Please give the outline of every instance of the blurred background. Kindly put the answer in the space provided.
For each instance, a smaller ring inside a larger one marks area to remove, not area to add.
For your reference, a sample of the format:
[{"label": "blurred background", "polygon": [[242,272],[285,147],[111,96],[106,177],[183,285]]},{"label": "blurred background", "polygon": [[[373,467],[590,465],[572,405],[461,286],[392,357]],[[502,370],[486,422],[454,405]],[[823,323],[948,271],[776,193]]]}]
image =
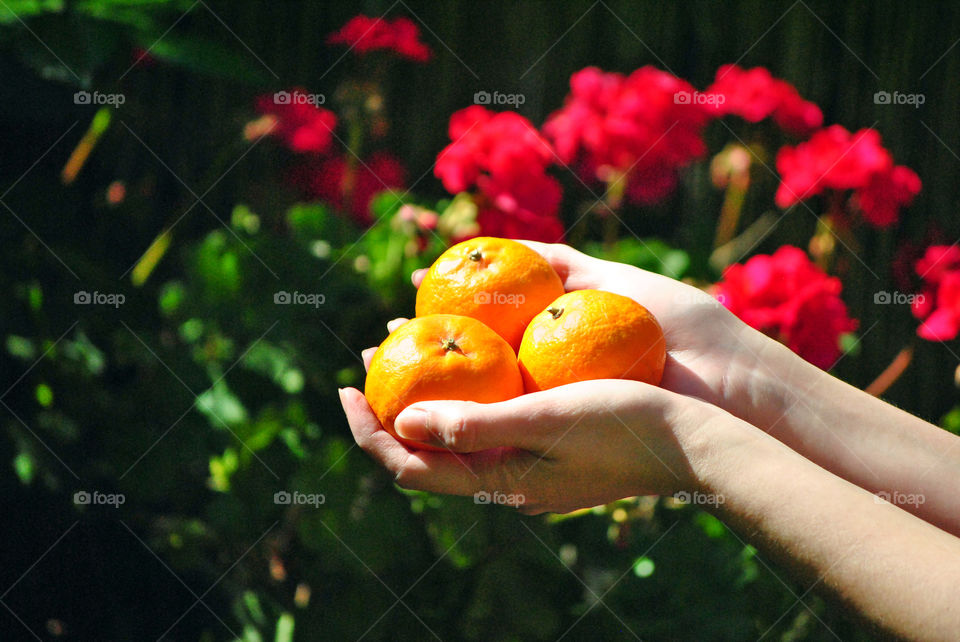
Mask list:
[{"label": "blurred background", "polygon": [[[0,501],[5,514],[0,559],[0,621],[3,639],[123,640],[456,639],[869,639],[851,616],[794,581],[708,513],[669,499],[627,500],[572,516],[524,517],[507,508],[401,490],[352,443],[335,388],[364,383],[359,351],[384,339],[386,320],[414,311],[410,271],[429,264],[474,210],[448,193],[432,172],[452,115],[484,91],[524,96],[515,110],[539,127],[565,101],[571,74],[591,65],[625,74],[651,64],[704,89],[723,63],[765,67],[822,108],[825,124],[877,129],[897,162],[917,171],[924,188],[893,227],[838,231],[845,243],[828,264],[843,280],[843,299],[859,325],[834,373],[861,388],[873,382],[905,347],[913,359],[884,396],[909,411],[957,430],[956,342],[918,341],[909,305],[875,306],[877,292],[911,292],[919,286],[910,267],[928,244],[952,244],[960,235],[956,214],[960,160],[960,6],[931,3],[739,2],[368,2],[346,3],[155,0],[0,0],[0,149],[0,291],[4,307],[0,320]],[[591,193],[560,167],[565,200],[559,215],[579,248],[706,285],[722,277],[714,242],[725,192],[711,184],[710,160],[730,142],[749,143],[757,155],[739,229],[774,211],[775,147],[745,122],[706,129],[707,153],[685,170],[675,191],[651,206],[623,205],[613,231],[597,217],[571,232]],[[340,117],[332,144],[349,149],[338,168],[296,153],[265,132],[263,97],[298,86]],[[357,14],[411,19],[432,54],[427,62],[360,55],[327,39]],[[790,212],[751,247],[755,255],[825,237],[820,202]],[[369,188],[370,207],[358,212],[323,185],[324,177],[348,175],[363,183],[363,166],[391,177]],[[924,95],[923,105],[877,103],[878,91]],[[440,228],[419,224],[422,212],[439,212]],[[288,292],[314,296],[301,305],[284,305]]]}]

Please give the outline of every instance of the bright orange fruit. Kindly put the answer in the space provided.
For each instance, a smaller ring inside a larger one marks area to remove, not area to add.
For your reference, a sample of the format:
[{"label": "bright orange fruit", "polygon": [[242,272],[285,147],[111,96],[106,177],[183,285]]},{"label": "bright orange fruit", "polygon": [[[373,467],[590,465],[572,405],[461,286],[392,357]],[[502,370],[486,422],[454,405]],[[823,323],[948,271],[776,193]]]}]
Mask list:
[{"label": "bright orange fruit", "polygon": [[488,237],[478,237],[455,245],[443,253],[433,264],[419,287],[416,302],[416,316],[441,313],[465,315],[482,321],[506,340],[517,351],[525,329],[530,320],[553,300],[564,293],[562,281],[549,263],[535,251],[520,243],[507,239]]},{"label": "bright orange fruit", "polygon": [[578,290],[560,296],[531,321],[524,334],[518,356],[526,393],[543,390],[578,381],[612,378],[631,379],[657,385],[662,377],[666,356],[665,340],[660,324],[646,308],[628,297],[600,290]]},{"label": "bright orange fruit", "polygon": [[401,410],[415,402],[450,399],[490,403],[507,400],[523,394],[523,384],[514,351],[499,335],[476,319],[459,315],[437,314],[414,318],[398,328],[379,346],[372,359],[365,382],[365,397],[386,431],[410,447],[431,450],[441,449],[399,438],[394,429],[394,421]]}]

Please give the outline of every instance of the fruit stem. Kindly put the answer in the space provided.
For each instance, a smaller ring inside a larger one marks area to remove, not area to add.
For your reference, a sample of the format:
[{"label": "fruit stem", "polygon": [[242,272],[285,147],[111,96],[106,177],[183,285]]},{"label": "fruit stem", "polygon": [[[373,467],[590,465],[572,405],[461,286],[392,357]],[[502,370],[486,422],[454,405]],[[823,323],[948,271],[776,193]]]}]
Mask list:
[{"label": "fruit stem", "polygon": [[479,249],[472,249],[468,255],[470,260],[476,262],[480,261],[484,257]]},{"label": "fruit stem", "polygon": [[441,341],[444,349],[447,351],[456,351],[460,349],[456,342],[456,340],[451,338],[446,338]]},{"label": "fruit stem", "polygon": [[553,319],[557,319],[561,316],[563,312],[563,308],[552,307],[547,310],[551,315]]}]

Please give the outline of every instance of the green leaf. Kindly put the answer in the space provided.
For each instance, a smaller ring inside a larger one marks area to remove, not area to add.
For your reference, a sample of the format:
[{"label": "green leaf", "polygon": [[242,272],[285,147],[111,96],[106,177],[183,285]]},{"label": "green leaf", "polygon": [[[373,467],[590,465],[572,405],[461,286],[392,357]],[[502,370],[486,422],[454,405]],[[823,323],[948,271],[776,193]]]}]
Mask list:
[{"label": "green leaf", "polygon": [[292,614],[284,612],[277,621],[276,630],[276,634],[275,638],[276,642],[292,642],[294,630],[294,617]]},{"label": "green leaf", "polygon": [[685,251],[671,247],[659,239],[653,238],[643,240],[634,238],[624,238],[611,245],[594,242],[587,243],[582,250],[589,255],[608,260],[629,264],[651,272],[665,275],[678,280],[684,276],[690,265],[690,257]]},{"label": "green leaf", "polygon": [[201,413],[207,416],[213,426],[217,428],[222,428],[224,423],[231,425],[239,424],[247,420],[247,412],[241,401],[228,387],[225,381],[221,379],[212,387],[197,397],[196,406]]},{"label": "green leaf", "polygon": [[64,5],[63,0],[6,0],[0,4],[0,23],[15,24],[41,14],[55,12],[62,12]]},{"label": "green leaf", "polygon": [[145,48],[150,47],[150,55],[201,74],[235,80],[253,84],[262,84],[268,81],[268,71],[247,52],[236,49],[229,49],[211,41],[192,36],[181,37],[172,32],[160,38],[161,34],[149,34],[142,38],[141,45]]}]

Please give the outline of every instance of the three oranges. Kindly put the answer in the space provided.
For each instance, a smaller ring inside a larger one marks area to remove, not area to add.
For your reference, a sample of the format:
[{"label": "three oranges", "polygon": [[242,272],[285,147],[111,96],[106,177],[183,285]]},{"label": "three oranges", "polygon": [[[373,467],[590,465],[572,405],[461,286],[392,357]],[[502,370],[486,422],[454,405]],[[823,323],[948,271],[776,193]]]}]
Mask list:
[{"label": "three oranges", "polygon": [[410,447],[437,450],[429,445],[402,440],[394,431],[394,420],[405,407],[419,401],[454,399],[491,403],[569,383],[593,379],[624,378],[659,385],[664,369],[666,350],[662,327],[648,310],[630,298],[601,290],[581,290],[565,293],[562,281],[550,264],[536,252],[516,241],[481,236],[452,246],[435,261],[421,283],[416,300],[416,318],[397,328],[377,349],[369,367],[365,387],[365,397],[386,431]]}]

